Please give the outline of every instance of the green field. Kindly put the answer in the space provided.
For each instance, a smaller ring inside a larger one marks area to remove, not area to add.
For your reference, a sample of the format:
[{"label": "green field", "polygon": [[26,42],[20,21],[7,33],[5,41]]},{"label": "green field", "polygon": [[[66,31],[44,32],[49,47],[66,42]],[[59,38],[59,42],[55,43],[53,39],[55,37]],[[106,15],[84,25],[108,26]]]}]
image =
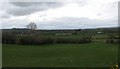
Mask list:
[{"label": "green field", "polygon": [[17,45],[3,44],[3,67],[110,67],[117,58],[118,60],[118,50],[117,45],[113,44],[108,44],[100,42],[92,42],[94,43],[82,44],[60,44],[42,45]]}]

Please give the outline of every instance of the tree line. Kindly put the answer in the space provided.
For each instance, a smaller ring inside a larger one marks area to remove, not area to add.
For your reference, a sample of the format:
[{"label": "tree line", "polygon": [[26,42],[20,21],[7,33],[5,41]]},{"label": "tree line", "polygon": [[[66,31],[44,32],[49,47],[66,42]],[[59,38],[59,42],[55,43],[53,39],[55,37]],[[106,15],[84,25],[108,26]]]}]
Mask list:
[{"label": "tree line", "polygon": [[[70,43],[74,44],[85,43],[91,43],[92,41],[92,36],[90,35],[83,36],[79,38],[69,38],[59,37],[59,36],[55,38],[42,35],[36,35],[35,32],[36,28],[37,30],[37,25],[33,22],[29,23],[26,27],[27,27],[28,30],[29,28],[30,33],[28,34],[23,34],[19,35],[15,34],[8,32],[10,33],[6,32],[3,32],[2,35],[2,43],[9,44],[17,44],[28,45],[35,44],[33,45],[38,44],[36,45],[41,44],[47,44],[62,43]],[[106,39],[106,43],[119,43],[120,41],[120,37],[117,37],[109,35],[110,36]]]},{"label": "tree line", "polygon": [[20,44],[25,45],[29,44],[27,45],[36,44],[47,44],[62,43],[70,43],[74,44],[85,43],[90,43],[92,41],[91,37],[85,36],[84,36],[80,38],[71,38],[57,37],[55,38],[47,36],[41,35],[37,36],[39,35],[35,36],[37,35],[21,35],[23,36],[19,35],[17,35],[10,33],[5,34],[7,33],[3,33],[2,39],[2,43],[9,44]]}]

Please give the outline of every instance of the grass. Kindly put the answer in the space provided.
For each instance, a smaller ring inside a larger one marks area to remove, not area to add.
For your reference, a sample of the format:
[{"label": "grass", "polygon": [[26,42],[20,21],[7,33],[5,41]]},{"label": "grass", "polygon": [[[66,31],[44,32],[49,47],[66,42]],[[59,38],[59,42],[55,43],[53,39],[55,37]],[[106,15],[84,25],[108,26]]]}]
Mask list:
[{"label": "grass", "polygon": [[93,42],[95,43],[81,44],[60,44],[42,45],[25,45],[27,46],[21,45],[3,44],[3,67],[110,67],[113,61],[117,59],[118,57],[117,53],[118,55],[117,45],[113,44],[109,44],[98,42]]}]

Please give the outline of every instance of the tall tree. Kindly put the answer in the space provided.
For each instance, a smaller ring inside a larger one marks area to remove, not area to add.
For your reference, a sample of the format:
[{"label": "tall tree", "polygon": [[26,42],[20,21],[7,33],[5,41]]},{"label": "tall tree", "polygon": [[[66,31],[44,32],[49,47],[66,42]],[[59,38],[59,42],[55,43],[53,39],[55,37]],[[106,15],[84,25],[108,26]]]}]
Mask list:
[{"label": "tall tree", "polygon": [[37,25],[33,22],[32,22],[28,24],[27,27],[28,29],[32,30],[36,30],[37,29]]},{"label": "tall tree", "polygon": [[30,29],[32,34],[34,34],[34,32],[37,28],[37,25],[33,22],[29,23],[27,26],[27,28]]}]

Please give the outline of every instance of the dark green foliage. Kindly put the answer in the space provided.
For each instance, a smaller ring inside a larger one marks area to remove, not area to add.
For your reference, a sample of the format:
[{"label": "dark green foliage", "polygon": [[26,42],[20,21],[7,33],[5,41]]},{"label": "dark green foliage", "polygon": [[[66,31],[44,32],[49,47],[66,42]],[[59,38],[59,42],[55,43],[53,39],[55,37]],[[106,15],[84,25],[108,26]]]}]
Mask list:
[{"label": "dark green foliage", "polygon": [[[3,29],[2,32],[6,34],[4,35],[3,36],[3,43],[9,43],[24,44],[44,44],[65,43],[77,44],[80,43],[90,43],[92,41],[100,41],[104,42],[106,41],[108,43],[120,43],[120,37],[116,37],[118,31],[117,28],[101,28],[97,29],[79,29],[63,30],[35,30],[34,33],[32,33],[31,35],[30,30],[26,29]],[[12,33],[12,35],[8,36],[9,35],[5,35],[8,33]],[[98,34],[98,32],[101,32],[101,34]],[[6,36],[10,37],[10,39],[5,37],[8,37]],[[16,35],[18,36],[13,36],[13,34]],[[14,38],[11,38],[12,37]]]},{"label": "dark green foliage", "polygon": [[19,44],[47,44],[60,43],[70,43],[74,44],[83,43],[90,43],[91,41],[91,39],[87,37],[77,38],[78,39],[74,38],[51,38],[53,37],[49,38],[51,37],[39,36],[21,36],[19,40]]},{"label": "dark green foliage", "polygon": [[29,44],[27,45],[34,44],[46,44],[53,43],[51,39],[43,36],[36,36],[32,35],[30,36],[21,36],[21,38],[19,40],[19,44]]},{"label": "dark green foliage", "polygon": [[21,36],[19,40],[19,44],[34,44],[35,40],[36,39],[32,36]]},{"label": "dark green foliage", "polygon": [[11,33],[4,33],[3,36],[3,40],[2,38],[3,43],[10,44],[17,44],[28,45],[26,44],[31,45],[37,44],[35,45],[42,44],[47,44],[62,43],[69,43],[73,44],[86,43],[90,43],[92,41],[91,37],[87,36],[86,35],[82,36],[79,37],[74,35],[70,35],[56,36],[50,37],[52,36],[41,35],[35,34],[33,35],[29,34],[31,35],[25,34],[15,34],[15,35]]},{"label": "dark green foliage", "polygon": [[9,33],[2,33],[2,43],[10,44],[14,44],[15,43],[16,35]]},{"label": "dark green foliage", "polygon": [[106,43],[112,43],[110,44],[116,43],[120,43],[120,37],[118,36],[109,35],[108,39],[107,37]]}]

